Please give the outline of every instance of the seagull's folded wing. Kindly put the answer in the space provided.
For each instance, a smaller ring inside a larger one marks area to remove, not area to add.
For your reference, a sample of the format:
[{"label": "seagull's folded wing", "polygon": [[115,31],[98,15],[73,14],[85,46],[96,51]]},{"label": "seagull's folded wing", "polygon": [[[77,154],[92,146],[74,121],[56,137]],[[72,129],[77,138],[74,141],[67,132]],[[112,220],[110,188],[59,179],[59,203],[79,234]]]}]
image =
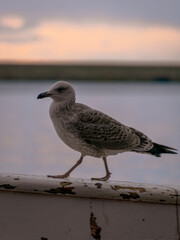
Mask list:
[{"label": "seagull's folded wing", "polygon": [[139,132],[135,130],[120,123],[114,119],[103,113],[93,109],[87,108],[89,109],[79,112],[77,120],[75,124],[75,127],[80,137],[86,142],[102,149],[117,150],[135,150],[139,148],[142,144],[142,136],[149,140],[145,135],[140,136]]}]

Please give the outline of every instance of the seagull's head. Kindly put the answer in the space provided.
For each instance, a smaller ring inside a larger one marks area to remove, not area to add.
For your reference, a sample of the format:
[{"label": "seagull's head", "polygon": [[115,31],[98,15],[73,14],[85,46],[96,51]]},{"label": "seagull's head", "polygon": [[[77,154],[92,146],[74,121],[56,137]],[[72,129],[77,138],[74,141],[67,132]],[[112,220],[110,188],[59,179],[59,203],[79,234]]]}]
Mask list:
[{"label": "seagull's head", "polygon": [[41,99],[43,98],[50,97],[56,102],[75,102],[75,92],[71,84],[67,82],[63,81],[59,81],[52,85],[52,86],[49,91],[41,93],[37,96],[37,99]]}]

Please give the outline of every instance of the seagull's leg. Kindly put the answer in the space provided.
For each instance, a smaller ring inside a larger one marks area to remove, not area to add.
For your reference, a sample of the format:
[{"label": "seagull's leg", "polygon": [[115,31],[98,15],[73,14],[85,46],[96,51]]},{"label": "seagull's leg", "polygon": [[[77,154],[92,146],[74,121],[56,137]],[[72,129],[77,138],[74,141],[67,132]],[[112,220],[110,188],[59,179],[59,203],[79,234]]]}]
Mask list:
[{"label": "seagull's leg", "polygon": [[48,177],[55,178],[67,178],[70,174],[77,166],[81,164],[84,156],[81,155],[80,159],[79,159],[73,167],[64,174],[62,175],[48,175]]},{"label": "seagull's leg", "polygon": [[103,159],[106,172],[106,176],[101,178],[92,178],[91,180],[107,181],[110,177],[111,174],[108,168],[106,157],[101,158]]}]

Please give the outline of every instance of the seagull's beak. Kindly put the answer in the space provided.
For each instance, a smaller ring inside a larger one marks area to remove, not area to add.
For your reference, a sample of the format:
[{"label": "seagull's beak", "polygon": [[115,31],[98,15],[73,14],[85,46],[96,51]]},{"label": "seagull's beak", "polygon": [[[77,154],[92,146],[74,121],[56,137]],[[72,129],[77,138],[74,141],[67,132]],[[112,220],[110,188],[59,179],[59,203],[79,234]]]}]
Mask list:
[{"label": "seagull's beak", "polygon": [[46,97],[50,97],[48,96],[52,95],[47,92],[42,92],[44,93],[40,93],[37,97],[37,99],[41,99]]}]

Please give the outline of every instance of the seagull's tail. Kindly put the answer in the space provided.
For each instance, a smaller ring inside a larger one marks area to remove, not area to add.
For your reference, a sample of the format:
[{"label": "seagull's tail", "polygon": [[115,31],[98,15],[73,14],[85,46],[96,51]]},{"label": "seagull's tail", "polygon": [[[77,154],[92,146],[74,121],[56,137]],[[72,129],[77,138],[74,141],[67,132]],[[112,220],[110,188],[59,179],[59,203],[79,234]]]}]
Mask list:
[{"label": "seagull's tail", "polygon": [[149,153],[156,156],[157,157],[161,157],[161,153],[166,154],[177,154],[177,152],[174,152],[178,150],[167,146],[158,144],[153,142],[153,147],[147,152]]}]

